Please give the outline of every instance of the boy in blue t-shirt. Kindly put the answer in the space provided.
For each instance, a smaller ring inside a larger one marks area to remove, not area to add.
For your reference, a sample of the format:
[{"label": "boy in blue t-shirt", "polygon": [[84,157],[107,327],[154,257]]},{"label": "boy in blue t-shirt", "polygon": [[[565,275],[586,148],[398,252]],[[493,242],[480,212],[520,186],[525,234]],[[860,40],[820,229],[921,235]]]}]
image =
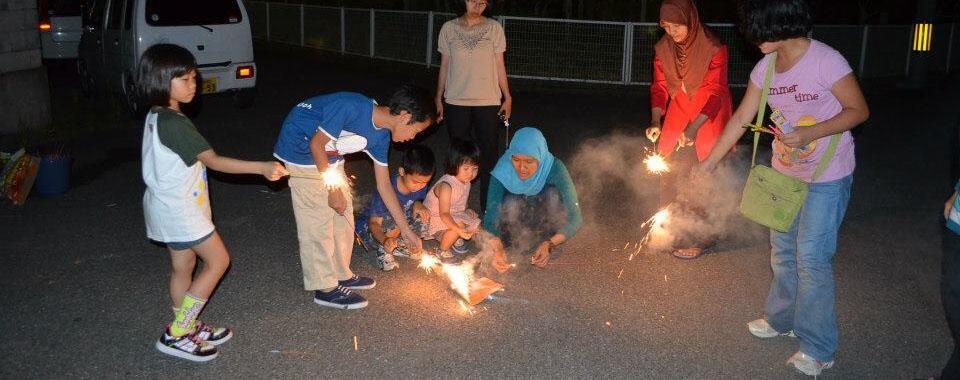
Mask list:
[{"label": "boy in blue t-shirt", "polygon": [[390,143],[408,141],[431,125],[435,115],[435,105],[429,92],[416,86],[403,86],[392,95],[385,106],[361,94],[342,92],[318,96],[305,100],[292,109],[284,121],[273,155],[284,162],[291,175],[289,183],[296,222],[305,290],[315,290],[314,301],[320,305],[343,309],[365,308],[367,301],[352,290],[374,288],[374,279],[354,275],[349,266],[353,248],[354,222],[350,187],[318,178],[344,178],[343,155],[363,151],[373,160],[377,191],[409,247],[417,252],[422,246],[420,239],[407,223],[390,179],[387,163]]},{"label": "boy in blue t-shirt", "polygon": [[[391,183],[401,205],[407,222],[416,231],[421,230],[421,221],[429,221],[429,213],[422,203],[428,192],[428,185],[434,173],[435,161],[432,151],[428,148],[421,145],[414,145],[401,151],[398,174],[391,178]],[[403,244],[399,242],[399,230],[396,223],[379,194],[374,192],[368,205],[360,215],[355,230],[363,238],[367,248],[376,252],[377,265],[384,271],[389,271],[399,267],[394,255],[410,257],[409,252]]]}]

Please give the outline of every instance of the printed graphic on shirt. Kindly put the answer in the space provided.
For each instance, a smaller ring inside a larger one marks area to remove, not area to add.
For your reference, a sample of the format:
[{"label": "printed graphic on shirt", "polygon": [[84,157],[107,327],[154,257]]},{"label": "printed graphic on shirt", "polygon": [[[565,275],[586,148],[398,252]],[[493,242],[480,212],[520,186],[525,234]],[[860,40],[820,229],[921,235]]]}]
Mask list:
[{"label": "printed graphic on shirt", "polygon": [[[775,139],[773,145],[774,149],[773,156],[785,167],[791,167],[797,165],[801,166],[809,164],[813,162],[815,158],[811,157],[816,150],[817,146],[817,139],[811,142],[805,146],[800,148],[792,148],[782,143],[779,139]],[[790,133],[796,129],[791,126],[779,109],[773,109],[771,116],[771,121],[785,133]],[[809,127],[817,124],[817,120],[813,116],[805,115],[798,119],[797,128]]]},{"label": "printed graphic on shirt", "polygon": [[490,40],[489,35],[494,24],[488,22],[471,28],[453,28],[456,35],[455,40],[461,44],[462,48],[472,53],[480,44],[482,42]]},{"label": "printed graphic on shirt", "polygon": [[366,148],[368,141],[365,137],[358,135],[348,131],[341,131],[338,137],[329,141],[325,146],[325,150],[329,152],[337,152],[340,156],[362,151]]},{"label": "printed graphic on shirt", "polygon": [[206,199],[205,192],[207,180],[207,172],[205,167],[202,172],[202,175],[198,185],[199,191],[193,192],[193,196],[196,198],[196,202],[198,207],[202,207],[206,203]]}]

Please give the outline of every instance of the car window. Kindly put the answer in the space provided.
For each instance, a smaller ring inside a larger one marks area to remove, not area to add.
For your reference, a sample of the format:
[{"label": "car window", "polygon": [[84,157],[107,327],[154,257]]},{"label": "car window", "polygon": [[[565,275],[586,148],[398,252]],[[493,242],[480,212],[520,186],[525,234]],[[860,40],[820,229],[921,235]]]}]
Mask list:
[{"label": "car window", "polygon": [[81,16],[81,0],[50,0],[47,4],[46,12],[48,16]]},{"label": "car window", "polygon": [[111,0],[109,6],[109,12],[107,24],[107,29],[115,30],[119,29],[121,20],[123,1],[121,0]]},{"label": "car window", "polygon": [[241,13],[237,0],[147,0],[145,16],[148,24],[154,26],[214,25],[219,24],[234,24],[242,21]]},{"label": "car window", "polygon": [[124,28],[126,30],[130,30],[132,25],[133,13],[134,4],[133,4],[132,0],[125,0],[125,5]]}]

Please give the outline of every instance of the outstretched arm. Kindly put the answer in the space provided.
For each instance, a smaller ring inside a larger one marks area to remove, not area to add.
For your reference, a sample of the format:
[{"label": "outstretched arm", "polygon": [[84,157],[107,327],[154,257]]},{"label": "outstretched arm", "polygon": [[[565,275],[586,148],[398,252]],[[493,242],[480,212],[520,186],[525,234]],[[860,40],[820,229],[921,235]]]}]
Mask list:
[{"label": "outstretched arm", "polygon": [[398,198],[391,184],[388,167],[386,166],[375,164],[374,169],[377,190],[389,212],[399,228],[408,248],[418,252],[422,249],[422,242],[418,235],[412,230],[407,222],[405,215]]},{"label": "outstretched arm", "polygon": [[271,181],[275,181],[288,174],[285,168],[277,162],[271,161],[246,161],[218,155],[213,149],[209,149],[198,154],[197,159],[210,168],[216,171],[232,174],[259,174]]}]

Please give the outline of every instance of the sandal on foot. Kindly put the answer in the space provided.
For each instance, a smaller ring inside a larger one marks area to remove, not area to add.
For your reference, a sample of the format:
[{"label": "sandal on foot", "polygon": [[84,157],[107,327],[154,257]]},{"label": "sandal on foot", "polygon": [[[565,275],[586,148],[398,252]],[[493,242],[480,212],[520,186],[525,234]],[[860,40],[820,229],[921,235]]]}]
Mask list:
[{"label": "sandal on foot", "polygon": [[695,247],[689,248],[683,248],[674,250],[672,253],[673,256],[682,259],[694,259],[699,257],[705,254],[706,250],[701,248]]}]

